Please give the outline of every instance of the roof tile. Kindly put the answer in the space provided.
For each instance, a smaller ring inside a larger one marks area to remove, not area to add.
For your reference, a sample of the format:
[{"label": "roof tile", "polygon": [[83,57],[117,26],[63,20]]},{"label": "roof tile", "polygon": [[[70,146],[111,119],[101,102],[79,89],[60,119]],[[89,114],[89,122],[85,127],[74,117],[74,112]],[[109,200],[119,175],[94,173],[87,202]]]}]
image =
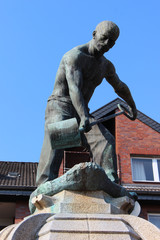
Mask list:
[{"label": "roof tile", "polygon": [[[20,189],[21,188],[35,188],[36,186],[36,175],[38,163],[28,162],[10,162],[0,161],[0,189],[8,188],[12,188],[12,187]],[[9,171],[10,172],[17,173],[20,175],[16,177],[12,177],[8,176]]]}]

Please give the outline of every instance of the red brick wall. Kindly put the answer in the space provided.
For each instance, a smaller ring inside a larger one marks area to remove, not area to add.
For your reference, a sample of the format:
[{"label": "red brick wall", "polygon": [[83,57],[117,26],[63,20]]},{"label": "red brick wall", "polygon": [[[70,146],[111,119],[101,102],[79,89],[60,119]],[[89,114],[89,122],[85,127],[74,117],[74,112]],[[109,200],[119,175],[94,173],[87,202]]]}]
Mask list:
[{"label": "red brick wall", "polygon": [[149,156],[159,155],[160,157],[160,134],[145,124],[138,120],[132,121],[127,118],[123,115],[116,117],[115,131],[116,133],[116,151],[118,162],[118,171],[121,178],[121,183],[133,183],[132,180],[131,162],[130,157],[132,155],[141,155],[146,156],[151,155]]},{"label": "red brick wall", "polygon": [[17,223],[21,222],[24,218],[25,217],[29,215],[30,215],[30,213],[28,205],[28,200],[24,201],[26,200],[20,200],[16,202],[16,206],[15,217],[15,223]]},{"label": "red brick wall", "polygon": [[60,166],[59,173],[58,177],[62,176],[64,173],[64,158],[63,158]]}]

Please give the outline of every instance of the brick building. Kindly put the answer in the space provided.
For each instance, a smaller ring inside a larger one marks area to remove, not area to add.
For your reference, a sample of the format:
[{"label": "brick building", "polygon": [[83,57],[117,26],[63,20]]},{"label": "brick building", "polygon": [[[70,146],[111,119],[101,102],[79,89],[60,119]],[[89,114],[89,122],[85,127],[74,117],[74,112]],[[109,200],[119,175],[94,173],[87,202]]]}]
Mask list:
[{"label": "brick building", "polygon": [[[155,224],[160,228],[160,150],[160,124],[139,111],[136,121],[131,121],[123,115],[118,116],[103,123],[104,126],[108,128],[115,137],[117,161],[117,172],[119,180],[119,183],[130,191],[135,191],[138,195],[138,200],[142,208],[140,216],[150,221]],[[22,218],[28,214],[28,199],[30,194],[35,188],[35,180],[37,163],[14,163],[0,162],[0,225],[5,216],[4,207],[12,209],[12,216],[12,222],[20,221]],[[63,175],[66,171],[77,163],[81,162],[90,161],[89,153],[84,148],[73,148],[64,150],[64,158],[62,162],[59,175]],[[120,104],[127,105],[120,99],[118,98],[92,113],[96,120],[97,119],[105,117],[118,111],[117,104],[122,103]],[[9,175],[20,174],[15,179]]]},{"label": "brick building", "polygon": [[14,223],[17,223],[23,220],[23,218],[29,215],[30,214],[28,206],[28,201],[29,197],[33,190],[35,190],[35,182],[37,167],[38,163],[14,162],[10,162],[0,161],[0,229],[4,228],[4,227]]}]

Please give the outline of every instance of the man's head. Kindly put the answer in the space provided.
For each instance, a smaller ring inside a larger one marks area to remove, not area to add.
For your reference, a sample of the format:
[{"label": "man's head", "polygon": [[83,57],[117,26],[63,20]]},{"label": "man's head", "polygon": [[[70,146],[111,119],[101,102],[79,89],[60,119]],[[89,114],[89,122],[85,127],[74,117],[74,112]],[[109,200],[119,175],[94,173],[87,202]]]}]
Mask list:
[{"label": "man's head", "polygon": [[117,39],[119,35],[119,30],[118,26],[114,23],[110,21],[104,21],[100,23],[99,23],[96,28],[94,32],[93,33],[93,38],[95,46],[98,51],[99,52],[103,54],[108,51],[108,50],[114,46],[115,42]]}]

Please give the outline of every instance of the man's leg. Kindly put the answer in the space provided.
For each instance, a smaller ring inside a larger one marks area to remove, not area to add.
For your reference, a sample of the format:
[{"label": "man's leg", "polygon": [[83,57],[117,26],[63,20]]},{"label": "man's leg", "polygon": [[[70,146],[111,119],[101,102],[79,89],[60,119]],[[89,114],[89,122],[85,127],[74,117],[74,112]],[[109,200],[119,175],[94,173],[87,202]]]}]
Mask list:
[{"label": "man's leg", "polygon": [[[117,176],[116,172],[117,166],[116,162],[115,145],[115,141],[113,136],[102,124],[98,124],[93,126],[91,131],[85,134],[87,141],[90,146],[90,150],[92,154],[93,158],[93,162],[94,162],[101,166],[105,171],[110,180],[113,181],[117,180]],[[90,122],[94,121],[93,117],[92,119],[91,117]]]},{"label": "man's leg", "polygon": [[45,132],[43,144],[39,163],[37,173],[37,177],[36,182],[38,186],[43,183],[47,181],[50,181],[58,177],[58,174],[60,166],[62,161],[63,155],[63,149],[52,149],[51,142],[48,130],[48,124],[61,121],[64,120],[74,117],[73,106],[63,101],[53,99],[49,101],[48,101],[46,110],[45,115],[45,120],[46,118],[45,125]]},{"label": "man's leg", "polygon": [[45,133],[41,154],[37,171],[37,174],[36,183],[38,186],[43,183],[54,179],[58,177],[58,174],[63,155],[63,150],[59,150],[53,149],[52,148],[49,135],[47,128],[47,126],[45,126]]}]

